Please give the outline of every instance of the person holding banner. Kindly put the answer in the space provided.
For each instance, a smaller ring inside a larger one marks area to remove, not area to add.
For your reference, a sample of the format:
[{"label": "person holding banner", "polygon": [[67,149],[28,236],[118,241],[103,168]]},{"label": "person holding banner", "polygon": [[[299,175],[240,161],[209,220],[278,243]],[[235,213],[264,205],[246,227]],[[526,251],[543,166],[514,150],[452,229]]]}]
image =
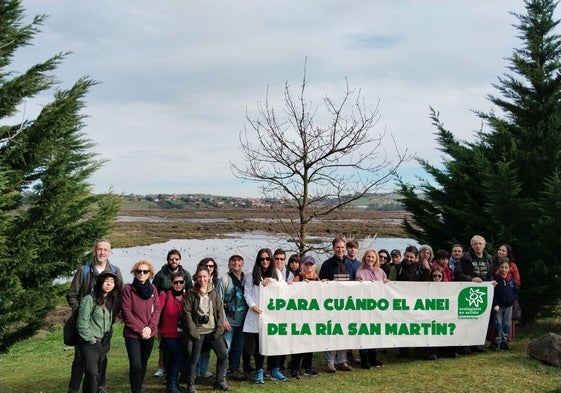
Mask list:
[{"label": "person holding banner", "polygon": [[[361,267],[357,270],[356,279],[359,281],[368,281],[372,282],[377,281],[381,281],[385,283],[389,282],[385,271],[381,269],[378,253],[375,249],[367,249],[362,259]],[[377,359],[377,349],[373,348],[368,349],[359,349],[360,359],[360,364],[362,369],[369,369],[372,367],[380,367],[384,365],[382,362]]]},{"label": "person holding banner", "polygon": [[[345,240],[340,237],[336,237],[332,242],[334,256],[324,261],[320,269],[319,278],[323,281],[354,281],[356,276],[356,271],[350,261],[345,257],[346,245]],[[327,364],[327,370],[330,374],[336,372],[337,368],[342,371],[351,371],[352,367],[348,365],[346,351],[344,350],[328,351],[324,352],[324,357]]]},{"label": "person holding banner", "polygon": [[[263,248],[258,251],[252,272],[247,274],[244,289],[244,297],[249,308],[244,323],[243,331],[245,334],[245,348],[247,352],[254,354],[256,370],[255,384],[264,384],[264,356],[260,354],[259,347],[259,316],[262,312],[259,301],[260,290],[261,286],[267,286],[272,280],[281,281],[285,281],[283,275],[275,266],[273,262],[273,254],[271,250],[267,248]],[[270,376],[271,380],[282,382],[286,381],[287,377],[282,374],[279,367],[279,356],[272,356],[269,362],[272,368]]]},{"label": "person holding banner", "polygon": [[[305,353],[292,354],[289,364],[290,374],[291,378],[299,378],[299,368],[301,362],[304,369],[304,375],[314,377],[318,375],[318,372],[313,369],[312,366],[313,352],[309,352]],[[319,277],[315,271],[316,262],[314,258],[308,255],[304,257],[301,271],[294,277],[294,283],[314,281],[320,281]]]},{"label": "person holding banner", "polygon": [[[471,247],[462,256],[454,271],[454,277],[455,281],[469,281],[479,283],[492,280],[492,267],[490,255],[485,251],[486,241],[481,235],[475,235],[471,238],[470,243]],[[484,352],[484,350],[478,346],[472,346],[470,347],[464,347],[462,351],[466,354],[469,354],[473,352]]]}]

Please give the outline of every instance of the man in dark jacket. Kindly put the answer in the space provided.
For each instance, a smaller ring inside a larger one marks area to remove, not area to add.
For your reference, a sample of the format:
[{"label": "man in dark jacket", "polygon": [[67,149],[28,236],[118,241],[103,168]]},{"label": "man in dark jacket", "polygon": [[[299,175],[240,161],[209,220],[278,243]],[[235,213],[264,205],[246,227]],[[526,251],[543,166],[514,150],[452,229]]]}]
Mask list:
[{"label": "man in dark jacket", "polygon": [[[321,280],[336,281],[351,281],[355,280],[356,272],[351,262],[345,257],[346,243],[344,239],[339,236],[332,241],[334,256],[324,261],[320,269],[319,277]],[[335,372],[337,368],[343,371],[351,371],[352,369],[347,362],[346,351],[342,350],[343,351],[327,351],[323,354],[327,364],[328,372],[332,373]]]},{"label": "man in dark jacket", "polygon": [[475,282],[490,281],[492,278],[491,258],[485,250],[486,242],[484,238],[478,234],[472,237],[470,242],[471,248],[463,254],[454,271],[454,277],[455,281],[471,281]]},{"label": "man in dark jacket", "polygon": [[[117,290],[119,294],[122,290],[123,280],[120,269],[109,262],[109,256],[111,253],[111,245],[109,241],[103,239],[96,242],[93,251],[93,261],[85,265],[78,269],[74,276],[66,296],[67,301],[73,311],[79,307],[81,299],[92,292],[95,283],[98,275],[105,270],[109,270],[115,273],[118,277]],[[75,346],[75,351],[71,369],[71,377],[67,388],[68,393],[77,393],[79,392],[84,370],[84,363],[78,346]],[[106,357],[101,372],[98,387],[98,393],[106,393],[105,378],[107,363]]]}]

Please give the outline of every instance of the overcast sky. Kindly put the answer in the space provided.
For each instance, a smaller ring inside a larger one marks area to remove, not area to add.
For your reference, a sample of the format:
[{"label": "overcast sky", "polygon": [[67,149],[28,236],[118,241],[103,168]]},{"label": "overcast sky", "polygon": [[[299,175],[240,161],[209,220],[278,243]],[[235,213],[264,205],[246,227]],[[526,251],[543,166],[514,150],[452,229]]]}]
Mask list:
[{"label": "overcast sky", "polygon": [[[246,123],[246,111],[255,116],[257,102],[264,100],[268,88],[270,98],[280,111],[285,81],[295,86],[301,83],[306,57],[308,89],[314,105],[320,105],[322,96],[340,97],[347,77],[351,87],[360,88],[369,107],[374,108],[379,101],[380,120],[372,133],[386,132],[388,150],[393,136],[401,148],[437,164],[441,160],[429,114],[429,105],[438,110],[445,125],[461,139],[471,140],[481,123],[471,110],[489,111],[492,107],[485,96],[497,93],[491,86],[506,69],[506,59],[520,43],[513,25],[519,21],[508,12],[524,12],[523,2],[510,0],[423,0],[321,1],[317,0],[249,1],[123,1],[27,0],[22,2],[29,17],[38,14],[50,15],[32,46],[19,51],[12,66],[17,73],[61,51],[73,52],[55,72],[62,88],[68,88],[81,76],[87,75],[101,82],[86,97],[87,126],[84,130],[96,144],[95,151],[108,162],[92,178],[97,193],[112,190],[121,193],[205,193],[236,196],[259,196],[256,184],[239,180],[232,175],[229,162],[241,163],[238,135]],[[52,98],[52,92],[26,102],[26,117],[35,116],[40,107]],[[402,166],[400,173],[406,180],[425,175],[414,160]]]}]

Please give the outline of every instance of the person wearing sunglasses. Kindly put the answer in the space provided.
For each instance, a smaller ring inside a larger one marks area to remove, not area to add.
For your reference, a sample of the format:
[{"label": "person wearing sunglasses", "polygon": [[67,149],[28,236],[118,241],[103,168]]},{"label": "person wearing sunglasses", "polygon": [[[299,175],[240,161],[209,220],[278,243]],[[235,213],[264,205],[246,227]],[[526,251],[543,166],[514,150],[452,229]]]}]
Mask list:
[{"label": "person wearing sunglasses", "polygon": [[[167,261],[155,275],[152,283],[156,286],[159,294],[163,293],[172,289],[172,280],[171,278],[172,274],[178,273],[185,279],[185,285],[184,289],[187,290],[193,286],[192,278],[189,272],[185,270],[181,264],[181,253],[176,249],[171,249],[167,254],[166,261]],[[166,369],[165,365],[166,355],[160,345],[158,364],[158,369],[153,376],[160,377],[164,377],[166,374]]]},{"label": "person wearing sunglasses", "polygon": [[[255,384],[264,384],[264,356],[260,354],[259,347],[259,314],[263,313],[259,302],[260,290],[261,286],[266,286],[273,280],[285,282],[284,277],[280,271],[275,267],[273,255],[272,251],[268,248],[263,248],[258,251],[252,272],[247,274],[244,289],[244,297],[248,306],[248,311],[244,323],[243,330],[245,338],[245,347],[246,351],[253,354],[255,359],[256,371]],[[287,381],[287,377],[282,374],[279,367],[279,356],[272,356],[270,364],[272,368],[270,375],[271,380],[281,382]]]},{"label": "person wearing sunglasses", "polygon": [[[196,373],[197,377],[204,378],[210,378],[213,374],[208,370],[209,366],[210,356],[210,348],[205,346],[201,351],[197,365],[196,369]],[[202,259],[197,265],[197,269],[201,267],[205,267],[209,270],[210,274],[210,281],[214,287],[214,288],[218,288],[219,281],[218,272],[218,267],[216,261],[212,258],[207,257]],[[224,323],[228,325],[224,327],[228,330],[230,328],[227,320],[226,319]]]},{"label": "person wearing sunglasses", "polygon": [[179,384],[179,373],[183,366],[185,361],[185,356],[181,339],[183,330],[183,326],[180,319],[180,315],[184,305],[186,280],[181,271],[177,271],[171,275],[171,289],[167,291],[160,293],[159,298],[161,309],[160,318],[158,328],[160,339],[160,350],[165,354],[167,370],[166,393],[180,393]]},{"label": "person wearing sunglasses", "polygon": [[155,338],[158,332],[158,324],[160,316],[160,304],[157,289],[150,281],[154,274],[154,269],[152,263],[146,260],[140,260],[133,265],[131,272],[134,276],[133,282],[125,286],[122,293],[122,303],[121,314],[124,325],[123,334],[129,361],[129,380],[132,393],[141,393],[143,383],[146,372],[147,363],[152,351]]},{"label": "person wearing sunglasses", "polygon": [[431,267],[439,266],[443,275],[442,281],[449,282],[453,281],[453,275],[452,271],[449,266],[449,254],[447,250],[443,249],[439,249],[435,254],[435,258],[431,265]]}]

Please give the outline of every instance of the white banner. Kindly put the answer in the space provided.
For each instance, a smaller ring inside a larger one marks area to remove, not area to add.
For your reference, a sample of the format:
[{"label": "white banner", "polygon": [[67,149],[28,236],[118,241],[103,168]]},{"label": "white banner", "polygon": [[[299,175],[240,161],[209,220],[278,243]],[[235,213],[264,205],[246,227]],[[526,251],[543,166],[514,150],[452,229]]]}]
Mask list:
[{"label": "white banner", "polygon": [[438,283],[430,282],[335,282],[302,282],[290,284],[273,282],[260,290],[260,307],[263,311],[259,322],[260,352],[264,355],[273,355],[334,350],[394,347],[451,346],[484,345],[494,291],[491,283],[455,282]]}]

